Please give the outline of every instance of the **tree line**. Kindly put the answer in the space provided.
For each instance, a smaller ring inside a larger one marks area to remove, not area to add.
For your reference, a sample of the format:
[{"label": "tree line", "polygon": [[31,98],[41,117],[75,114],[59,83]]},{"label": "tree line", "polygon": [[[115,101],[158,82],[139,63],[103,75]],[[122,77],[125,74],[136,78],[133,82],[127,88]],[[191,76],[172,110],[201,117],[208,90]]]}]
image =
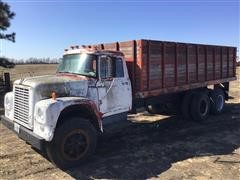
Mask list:
[{"label": "tree line", "polygon": [[8,58],[8,61],[13,63],[16,64],[57,64],[59,63],[61,59],[59,58],[48,58],[50,57],[44,58],[39,58],[29,57],[31,58],[24,59],[20,59]]}]

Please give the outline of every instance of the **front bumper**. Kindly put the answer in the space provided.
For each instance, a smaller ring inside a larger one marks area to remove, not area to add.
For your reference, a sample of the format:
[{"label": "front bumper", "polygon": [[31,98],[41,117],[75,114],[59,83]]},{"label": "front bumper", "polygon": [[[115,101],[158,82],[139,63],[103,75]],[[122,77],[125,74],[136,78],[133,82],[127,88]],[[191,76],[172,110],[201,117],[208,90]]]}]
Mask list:
[{"label": "front bumper", "polygon": [[19,137],[39,150],[44,150],[44,146],[45,140],[42,138],[33,133],[32,131],[20,125],[20,127],[18,124],[19,129],[17,130],[18,131],[14,130],[14,123],[16,123],[11,121],[11,120],[4,116],[1,116],[1,120],[2,124],[8,128],[9,129],[15,132]]}]

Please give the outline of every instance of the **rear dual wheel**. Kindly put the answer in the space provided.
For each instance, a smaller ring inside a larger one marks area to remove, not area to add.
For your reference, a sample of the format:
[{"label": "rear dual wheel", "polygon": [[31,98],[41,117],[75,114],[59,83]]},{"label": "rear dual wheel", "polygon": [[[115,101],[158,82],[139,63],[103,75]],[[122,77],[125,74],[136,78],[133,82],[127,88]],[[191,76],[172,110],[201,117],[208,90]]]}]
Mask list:
[{"label": "rear dual wheel", "polygon": [[225,103],[225,97],[224,92],[221,88],[217,88],[209,92],[209,91],[204,90],[196,92],[191,92],[191,91],[186,93],[182,101],[182,104],[181,109],[184,119],[189,120],[193,120],[197,122],[201,122],[207,119],[210,113],[215,114],[219,114],[223,111]]},{"label": "rear dual wheel", "polygon": [[225,105],[225,95],[223,90],[219,88],[214,89],[213,92],[212,90],[210,94],[211,106],[211,113],[214,114],[221,114],[219,113],[223,112]]},{"label": "rear dual wheel", "polygon": [[204,92],[198,92],[193,95],[190,110],[191,116],[194,121],[201,122],[207,119],[209,115],[210,109],[210,100],[208,94]]},{"label": "rear dual wheel", "polygon": [[186,120],[192,120],[197,122],[201,122],[207,119],[210,109],[210,101],[208,95],[206,91],[192,92],[191,91],[186,93],[182,101],[181,109],[183,117]]}]

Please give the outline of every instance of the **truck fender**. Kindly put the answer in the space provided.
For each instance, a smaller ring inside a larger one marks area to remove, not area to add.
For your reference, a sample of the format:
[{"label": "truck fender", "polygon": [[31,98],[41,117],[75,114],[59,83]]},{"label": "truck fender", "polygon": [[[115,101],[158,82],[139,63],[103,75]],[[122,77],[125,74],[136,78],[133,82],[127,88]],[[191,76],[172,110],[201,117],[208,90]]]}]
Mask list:
[{"label": "truck fender", "polygon": [[36,103],[34,113],[34,127],[33,132],[43,138],[47,141],[51,141],[54,135],[54,131],[57,125],[59,118],[61,114],[65,110],[74,106],[80,105],[85,107],[90,108],[97,122],[98,128],[102,131],[103,131],[101,114],[98,110],[96,104],[92,101],[88,99],[81,97],[63,97],[59,98],[55,99],[57,100],[49,99],[42,100]]}]

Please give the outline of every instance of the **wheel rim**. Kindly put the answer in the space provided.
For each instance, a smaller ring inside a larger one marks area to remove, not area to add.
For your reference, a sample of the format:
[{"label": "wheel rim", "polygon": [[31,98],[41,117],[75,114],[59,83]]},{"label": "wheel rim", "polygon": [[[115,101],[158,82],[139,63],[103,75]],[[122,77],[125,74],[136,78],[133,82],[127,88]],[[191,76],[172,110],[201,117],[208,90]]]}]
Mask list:
[{"label": "wheel rim", "polygon": [[208,110],[208,103],[205,101],[201,101],[200,104],[200,112],[202,116],[205,116],[207,114]]},{"label": "wheel rim", "polygon": [[61,146],[61,152],[66,160],[73,161],[79,160],[79,159],[85,155],[88,149],[89,143],[89,139],[86,133],[80,129],[76,129],[76,130],[70,132],[63,140]]},{"label": "wheel rim", "polygon": [[217,111],[221,111],[223,107],[224,103],[224,99],[223,96],[219,95],[218,96],[216,102],[216,107]]}]

